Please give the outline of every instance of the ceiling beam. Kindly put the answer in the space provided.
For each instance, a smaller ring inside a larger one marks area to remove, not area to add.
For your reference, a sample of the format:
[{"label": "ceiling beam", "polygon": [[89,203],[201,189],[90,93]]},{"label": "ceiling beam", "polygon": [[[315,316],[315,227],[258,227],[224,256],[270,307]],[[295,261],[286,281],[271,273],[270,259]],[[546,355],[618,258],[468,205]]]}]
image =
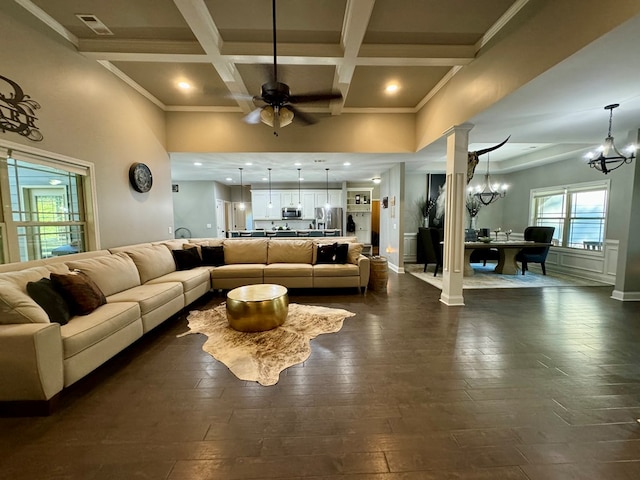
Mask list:
[{"label": "ceiling beam", "polygon": [[370,19],[375,4],[375,0],[348,0],[347,2],[341,35],[341,43],[343,50],[343,57],[341,63],[336,66],[333,88],[341,92],[344,100],[332,102],[331,107],[331,111],[332,115],[339,115],[342,111],[344,105],[344,101],[348,94],[355,69],[358,56]]},{"label": "ceiling beam", "polygon": [[208,56],[213,66],[232,94],[237,96],[237,101],[243,112],[248,113],[255,108],[248,91],[235,65],[227,60],[221,53],[222,39],[206,5],[203,0],[173,0],[176,6],[182,15],[205,52]]}]

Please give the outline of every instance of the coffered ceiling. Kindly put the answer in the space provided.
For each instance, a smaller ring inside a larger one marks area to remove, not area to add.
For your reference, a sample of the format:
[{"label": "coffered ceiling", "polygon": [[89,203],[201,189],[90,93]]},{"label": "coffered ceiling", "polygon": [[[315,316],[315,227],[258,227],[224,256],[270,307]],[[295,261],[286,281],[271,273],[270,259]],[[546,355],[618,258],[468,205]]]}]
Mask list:
[{"label": "coffered ceiling", "polygon": [[[302,105],[299,110],[316,115],[320,122],[330,122],[333,115],[364,112],[415,113],[461,68],[473,62],[480,49],[512,21],[530,0],[277,0],[278,78],[290,86],[292,94],[326,91],[341,91],[343,100]],[[81,54],[96,60],[165,111],[204,111],[248,114],[257,107],[251,99],[271,75],[273,61],[271,0],[14,0],[75,45]],[[536,150],[575,152],[604,137],[607,119],[602,107],[609,102],[625,102],[616,121],[621,130],[638,127],[639,97],[629,85],[639,78],[640,63],[632,27],[608,40],[602,40],[631,55],[637,64],[622,77],[607,77],[608,92],[588,101],[569,86],[576,81],[576,64],[566,68],[560,65],[548,72],[548,78],[538,80],[472,120],[478,131],[471,149],[477,149],[502,140],[506,130],[516,139],[491,157],[497,171],[521,168],[513,159]],[[234,184],[239,167],[250,161],[256,168],[246,168],[245,182],[258,181],[268,166],[295,171],[294,161],[315,162],[320,156],[336,181],[367,181],[398,161],[407,161],[407,171],[424,171],[444,168],[444,144],[437,142],[418,154],[368,155],[357,171],[343,165],[359,155],[302,153],[296,154],[263,154],[171,153],[174,179],[212,179]],[[581,120],[584,135],[563,135],[564,124],[556,124],[556,119],[566,119],[569,112]],[[98,35],[78,17],[93,14],[112,34]],[[591,53],[584,51],[574,62],[579,66],[589,65],[604,46]],[[548,96],[550,81],[565,97]],[[399,86],[395,95],[385,94],[385,87],[392,82]],[[537,117],[527,115],[526,107],[539,111]],[[599,74],[591,63],[595,84]],[[188,84],[190,88],[180,89],[179,82]]]}]

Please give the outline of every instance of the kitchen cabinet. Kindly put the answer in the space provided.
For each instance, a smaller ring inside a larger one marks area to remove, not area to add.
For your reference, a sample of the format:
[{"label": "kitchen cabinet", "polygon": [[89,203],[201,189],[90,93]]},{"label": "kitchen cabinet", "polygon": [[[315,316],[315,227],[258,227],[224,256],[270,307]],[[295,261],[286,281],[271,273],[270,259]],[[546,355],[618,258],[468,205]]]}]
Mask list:
[{"label": "kitchen cabinet", "polygon": [[268,208],[270,196],[268,191],[252,191],[252,207],[254,219],[258,220],[281,219],[281,198],[279,193],[271,192],[271,198],[272,208]]}]

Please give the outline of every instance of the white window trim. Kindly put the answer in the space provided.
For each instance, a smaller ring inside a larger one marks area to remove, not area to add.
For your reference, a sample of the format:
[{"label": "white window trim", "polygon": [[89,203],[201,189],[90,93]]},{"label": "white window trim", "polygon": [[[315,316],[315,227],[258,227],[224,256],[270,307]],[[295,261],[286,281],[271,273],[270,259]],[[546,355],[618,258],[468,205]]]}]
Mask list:
[{"label": "white window trim", "polygon": [[[88,251],[100,250],[100,242],[96,188],[95,166],[93,162],[82,160],[37,148],[32,146],[17,143],[0,138],[0,148],[1,160],[6,163],[8,149],[21,154],[27,161],[42,165],[64,169],[71,172],[84,175],[84,192],[86,215],[85,221],[86,225],[86,246]],[[3,237],[5,244],[5,262],[11,262],[20,261],[20,256]],[[4,210],[4,224],[12,222],[12,213]]]},{"label": "white window trim", "polygon": [[[601,180],[556,186],[541,187],[530,190],[529,213],[529,225],[533,225],[535,221],[535,201],[536,197],[557,194],[564,194],[568,191],[574,192],[585,191],[605,188],[607,193],[606,208],[606,215],[604,221],[604,230],[605,234],[602,243],[606,242],[606,234],[608,226],[608,222],[610,195],[610,179],[603,179]],[[553,248],[568,252],[583,251],[582,249],[558,245]],[[584,252],[592,256],[604,256],[604,250],[600,251],[590,251],[584,250]]]}]

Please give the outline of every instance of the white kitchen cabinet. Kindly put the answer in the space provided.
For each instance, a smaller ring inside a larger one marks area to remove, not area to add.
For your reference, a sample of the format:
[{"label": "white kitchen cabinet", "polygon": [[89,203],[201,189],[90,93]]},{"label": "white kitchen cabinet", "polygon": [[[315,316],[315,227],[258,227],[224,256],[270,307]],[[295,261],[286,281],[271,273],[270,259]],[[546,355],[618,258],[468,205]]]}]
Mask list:
[{"label": "white kitchen cabinet", "polygon": [[309,191],[307,192],[302,192],[302,198],[303,212],[302,214],[304,219],[314,219],[315,217],[316,197],[316,193]]},{"label": "white kitchen cabinet", "polygon": [[[270,196],[269,191],[252,191],[252,206],[254,219],[259,220],[263,220],[268,219],[272,220],[277,219],[281,219],[281,200],[280,193],[276,193],[272,191]],[[272,208],[267,208],[271,197]]]}]

